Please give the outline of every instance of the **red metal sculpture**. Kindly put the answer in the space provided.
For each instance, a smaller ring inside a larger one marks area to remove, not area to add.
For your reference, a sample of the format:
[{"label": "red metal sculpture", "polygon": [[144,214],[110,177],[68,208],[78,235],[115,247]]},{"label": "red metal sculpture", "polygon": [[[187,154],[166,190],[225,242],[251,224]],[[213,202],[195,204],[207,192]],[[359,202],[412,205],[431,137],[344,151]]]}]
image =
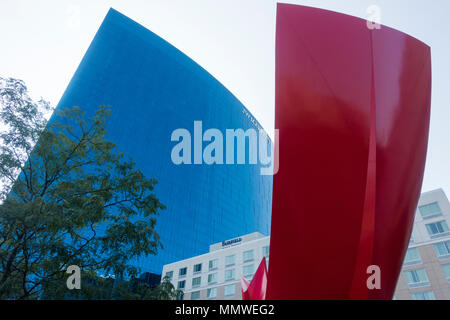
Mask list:
[{"label": "red metal sculpture", "polygon": [[[403,33],[385,26],[371,31],[364,20],[335,12],[295,5],[278,4],[276,39],[276,115],[275,126],[279,131],[279,172],[274,177],[269,279],[267,295],[269,299],[392,299],[411,233],[415,210],[421,190],[428,138],[431,92],[431,67],[430,48],[421,42]],[[381,271],[381,289],[369,289],[366,282],[369,276],[366,269],[372,265],[379,266]]]}]

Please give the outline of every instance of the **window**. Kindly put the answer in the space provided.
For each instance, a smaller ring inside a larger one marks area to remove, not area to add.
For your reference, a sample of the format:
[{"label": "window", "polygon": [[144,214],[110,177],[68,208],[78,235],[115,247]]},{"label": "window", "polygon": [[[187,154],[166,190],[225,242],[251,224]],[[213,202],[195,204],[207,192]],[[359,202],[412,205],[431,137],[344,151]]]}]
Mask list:
[{"label": "window", "polygon": [[252,261],[253,259],[253,250],[248,250],[250,251],[245,251],[243,254],[243,262],[245,262]]},{"label": "window", "polygon": [[218,259],[213,259],[215,260],[210,260],[209,263],[209,270],[214,270],[218,268]]},{"label": "window", "polygon": [[211,288],[207,289],[207,297],[208,299],[212,299],[216,298],[217,294],[217,288]]},{"label": "window", "polygon": [[193,278],[192,281],[192,288],[199,287],[201,283],[201,277],[195,277],[197,278]]},{"label": "window", "polygon": [[262,249],[262,254],[265,258],[266,256],[266,260],[269,256],[269,251],[270,247],[268,246],[264,246]]},{"label": "window", "polygon": [[233,296],[235,293],[235,286],[233,283],[232,285],[228,285],[224,287],[224,295],[227,296]]},{"label": "window", "polygon": [[227,256],[225,259],[225,264],[226,266],[230,266],[235,264],[235,255],[229,255],[231,256]]},{"label": "window", "polygon": [[254,271],[253,270],[253,263],[252,265],[248,265],[243,267],[243,273],[244,277],[250,277],[252,276]]},{"label": "window", "polygon": [[446,222],[447,221],[441,221],[439,222],[428,224],[426,226],[428,232],[432,238],[448,232],[450,231]]},{"label": "window", "polygon": [[178,284],[178,289],[184,289],[185,287],[185,280],[181,280],[183,281],[179,281]]},{"label": "window", "polygon": [[411,294],[414,301],[415,300],[436,300],[434,293],[431,291],[426,291],[424,292],[419,292],[413,293]]},{"label": "window", "polygon": [[167,271],[165,276],[169,278],[171,281],[173,277],[173,271],[169,271],[168,273]]},{"label": "window", "polygon": [[426,273],[424,269],[417,269],[415,270],[410,270],[403,272],[405,273],[405,277],[409,287],[411,288],[418,287],[427,286],[429,285],[429,281]]},{"label": "window", "polygon": [[431,218],[437,216],[442,215],[441,209],[440,208],[437,202],[435,202],[433,203],[421,206],[419,206],[419,210],[421,214],[421,215],[424,219]]},{"label": "window", "polygon": [[187,267],[185,267],[180,269],[179,270],[179,277],[183,277],[186,276],[187,272]]},{"label": "window", "polygon": [[208,284],[212,284],[217,282],[217,273],[211,273],[213,274],[209,274],[208,277]]},{"label": "window", "polygon": [[178,295],[176,299],[179,300],[184,300],[184,293],[180,293],[182,294]]},{"label": "window", "polygon": [[225,273],[225,281],[227,281],[234,280],[235,278],[235,269],[229,269],[231,270],[226,270]]},{"label": "window", "polygon": [[446,257],[450,258],[450,241],[447,241],[443,242],[434,244],[435,250],[438,257],[442,259],[442,258]]},{"label": "window", "polygon": [[199,300],[200,298],[200,291],[194,291],[196,292],[192,292],[191,295],[191,300]]},{"label": "window", "polygon": [[420,257],[419,252],[417,248],[410,248],[409,250],[408,248],[404,261],[404,265],[410,265],[419,264],[422,262]]},{"label": "window", "polygon": [[194,265],[193,272],[196,273],[201,272],[202,268],[202,264],[201,263],[199,264]]},{"label": "window", "polygon": [[442,268],[444,273],[448,283],[449,281],[450,283],[450,264],[449,264],[442,265]]}]

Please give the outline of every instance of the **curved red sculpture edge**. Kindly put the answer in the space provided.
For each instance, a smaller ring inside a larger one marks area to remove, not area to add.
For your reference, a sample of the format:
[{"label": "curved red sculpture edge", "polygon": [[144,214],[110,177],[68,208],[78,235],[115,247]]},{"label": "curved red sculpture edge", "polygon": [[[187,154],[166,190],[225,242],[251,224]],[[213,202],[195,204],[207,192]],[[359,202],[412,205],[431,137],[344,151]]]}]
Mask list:
[{"label": "curved red sculpture edge", "polygon": [[[277,4],[276,57],[276,101],[275,126],[279,131],[279,171],[274,177],[269,277],[267,293],[268,299],[392,299],[412,229],[414,215],[421,189],[427,148],[431,94],[431,67],[430,48],[421,42],[403,33],[384,26],[370,31],[365,20],[330,11],[295,5]],[[381,289],[369,289],[367,285],[368,269],[373,264],[381,269]],[[293,275],[288,282],[284,279],[286,274]]]},{"label": "curved red sculpture edge", "polygon": [[267,282],[267,271],[266,260],[264,256],[258,267],[250,283],[246,279],[241,276],[241,286],[242,300],[266,300]]}]

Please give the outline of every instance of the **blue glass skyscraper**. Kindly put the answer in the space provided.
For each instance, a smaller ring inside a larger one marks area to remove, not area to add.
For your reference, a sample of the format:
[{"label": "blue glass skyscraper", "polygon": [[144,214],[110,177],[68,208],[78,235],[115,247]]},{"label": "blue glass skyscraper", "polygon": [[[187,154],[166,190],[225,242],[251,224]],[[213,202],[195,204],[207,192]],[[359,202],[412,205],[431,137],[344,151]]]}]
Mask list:
[{"label": "blue glass skyscraper", "polygon": [[266,234],[270,233],[270,220],[272,189],[272,177],[260,175],[260,165],[249,164],[235,165],[204,164],[176,165],[171,161],[171,150],[176,143],[171,141],[171,133],[178,128],[185,128],[193,132],[194,121],[201,121],[204,129],[215,128],[225,133],[226,129],[247,129],[259,126],[246,109],[223,85],[192,60],[167,42],[130,19],[111,9],[97,33],[65,92],[57,108],[78,106],[91,115],[101,104],[110,105],[112,113],[107,123],[108,139],[118,145],[118,150],[134,160],[138,168],[148,177],[154,177],[159,181],[154,190],[156,195],[166,207],[157,218],[156,230],[164,247],[156,256],[144,257],[137,262],[143,271],[161,273],[162,265],[206,252],[209,244],[256,231]]}]

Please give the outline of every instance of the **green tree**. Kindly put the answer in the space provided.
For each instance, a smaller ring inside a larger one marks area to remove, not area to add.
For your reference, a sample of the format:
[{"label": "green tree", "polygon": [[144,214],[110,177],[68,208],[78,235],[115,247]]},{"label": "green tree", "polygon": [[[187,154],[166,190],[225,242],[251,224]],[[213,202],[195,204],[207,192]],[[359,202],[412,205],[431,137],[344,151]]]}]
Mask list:
[{"label": "green tree", "polygon": [[84,274],[113,274],[120,279],[134,278],[139,271],[129,262],[141,256],[157,254],[157,250],[163,246],[155,229],[157,213],[164,208],[153,192],[157,180],[147,178],[135,166],[134,162],[119,152],[114,144],[106,139],[105,123],[110,114],[110,108],[101,105],[93,116],[87,117],[81,109],[76,107],[64,109],[56,114],[49,124],[43,114],[50,109],[45,101],[34,102],[29,96],[25,85],[21,80],[0,78],[0,117],[3,122],[0,137],[0,179],[2,183],[0,213],[0,299],[31,299],[42,298],[45,290],[60,288],[67,277],[65,273],[69,265],[78,265]]},{"label": "green tree", "polygon": [[168,277],[164,277],[162,282],[152,289],[147,283],[143,282],[138,279],[134,278],[128,281],[123,281],[117,284],[111,288],[111,299],[128,300],[175,300],[181,297],[184,292],[175,288]]},{"label": "green tree", "polygon": [[149,295],[149,299],[154,300],[174,300],[178,299],[183,295],[183,291],[175,288],[171,282],[169,277],[165,276],[163,280],[158,286],[151,290]]}]

